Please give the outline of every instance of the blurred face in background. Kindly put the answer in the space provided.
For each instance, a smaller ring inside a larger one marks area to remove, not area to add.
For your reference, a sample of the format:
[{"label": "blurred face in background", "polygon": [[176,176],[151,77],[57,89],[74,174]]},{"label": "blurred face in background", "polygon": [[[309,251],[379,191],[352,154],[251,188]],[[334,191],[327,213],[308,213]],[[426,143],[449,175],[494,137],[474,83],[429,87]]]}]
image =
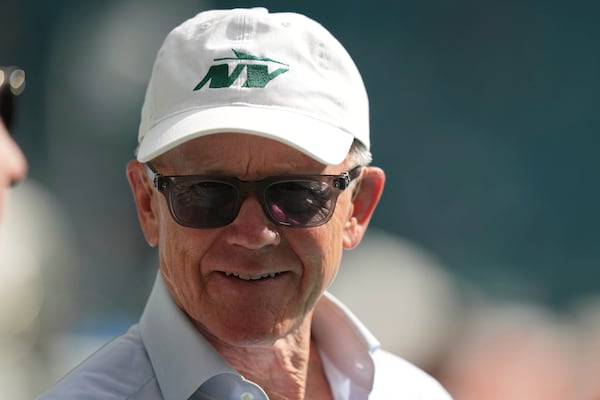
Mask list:
[{"label": "blurred face in background", "polygon": [[24,156],[17,144],[14,141],[10,135],[3,122],[0,119],[0,221],[3,213],[6,194],[7,189],[14,183],[24,178],[27,168],[27,164]]}]

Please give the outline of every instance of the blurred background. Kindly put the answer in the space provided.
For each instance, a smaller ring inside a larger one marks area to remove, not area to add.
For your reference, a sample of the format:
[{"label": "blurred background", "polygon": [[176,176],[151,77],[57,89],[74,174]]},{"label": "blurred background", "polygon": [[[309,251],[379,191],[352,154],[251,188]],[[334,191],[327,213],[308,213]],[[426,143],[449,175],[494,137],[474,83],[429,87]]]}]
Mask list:
[{"label": "blurred background", "polygon": [[109,338],[122,332],[139,318],[156,271],[155,255],[143,241],[125,175],[125,163],[133,157],[142,102],[155,54],[170,29],[203,9],[261,5],[273,11],[299,11],[322,23],[344,44],[361,70],[370,96],[374,163],[387,171],[387,186],[371,230],[357,251],[348,252],[332,291],[350,305],[387,346],[438,377],[458,399],[592,399],[600,394],[596,378],[600,355],[600,220],[599,149],[600,37],[600,3],[592,1],[456,1],[426,0],[418,2],[306,1],[291,3],[272,1],[127,0],[85,1],[0,0],[0,65],[20,65],[27,73],[27,88],[20,97],[13,133],[30,161],[29,179],[14,190],[2,229],[0,275],[0,397],[16,400],[33,397]]}]

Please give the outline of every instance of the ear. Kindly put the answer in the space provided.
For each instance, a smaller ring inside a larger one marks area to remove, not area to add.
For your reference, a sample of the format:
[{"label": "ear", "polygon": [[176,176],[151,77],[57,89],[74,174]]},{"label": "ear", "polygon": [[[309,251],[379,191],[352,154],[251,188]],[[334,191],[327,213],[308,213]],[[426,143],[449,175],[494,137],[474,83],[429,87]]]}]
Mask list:
[{"label": "ear", "polygon": [[137,209],[138,218],[146,240],[150,246],[155,247],[158,243],[159,221],[157,205],[155,204],[156,192],[147,174],[145,165],[135,160],[128,161],[126,173],[132,192]]},{"label": "ear", "polygon": [[383,170],[377,167],[373,167],[369,166],[362,169],[360,180],[354,190],[352,204],[353,202],[352,214],[344,227],[343,245],[345,249],[351,249],[357,246],[362,239],[383,191],[385,180],[385,174]]}]

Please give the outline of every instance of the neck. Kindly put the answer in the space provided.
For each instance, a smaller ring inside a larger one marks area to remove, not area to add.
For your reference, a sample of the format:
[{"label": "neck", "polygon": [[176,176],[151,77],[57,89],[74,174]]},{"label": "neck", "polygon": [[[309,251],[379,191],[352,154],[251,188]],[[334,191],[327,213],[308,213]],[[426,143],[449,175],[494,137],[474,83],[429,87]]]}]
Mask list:
[{"label": "neck", "polygon": [[215,348],[228,362],[235,369],[246,379],[254,382],[262,387],[272,400],[332,399],[331,393],[324,371],[320,355],[310,330],[310,318],[307,318],[307,323],[295,332],[266,345],[247,345],[239,346],[227,344],[209,337],[208,339]]}]

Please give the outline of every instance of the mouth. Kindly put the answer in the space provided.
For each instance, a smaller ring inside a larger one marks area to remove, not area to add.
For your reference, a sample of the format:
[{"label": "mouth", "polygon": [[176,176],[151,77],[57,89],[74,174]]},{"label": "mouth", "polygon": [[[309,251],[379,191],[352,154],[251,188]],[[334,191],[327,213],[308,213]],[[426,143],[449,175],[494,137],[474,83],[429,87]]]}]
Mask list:
[{"label": "mouth", "polygon": [[240,274],[229,272],[224,272],[225,277],[230,277],[235,278],[246,281],[255,281],[267,279],[273,279],[281,275],[282,274],[281,272],[267,273],[255,275],[245,274]]}]

